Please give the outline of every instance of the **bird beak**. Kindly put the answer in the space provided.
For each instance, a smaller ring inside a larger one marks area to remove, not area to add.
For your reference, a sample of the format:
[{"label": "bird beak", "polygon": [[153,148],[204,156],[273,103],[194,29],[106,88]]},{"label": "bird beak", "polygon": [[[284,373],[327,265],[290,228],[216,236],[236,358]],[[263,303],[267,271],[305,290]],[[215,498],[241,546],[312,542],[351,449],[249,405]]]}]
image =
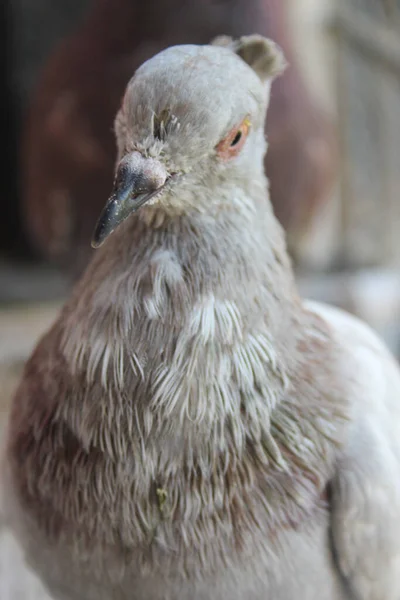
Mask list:
[{"label": "bird beak", "polygon": [[160,161],[150,158],[145,158],[138,152],[132,152],[122,159],[118,166],[112,193],[98,221],[92,240],[92,247],[97,248],[102,245],[108,236],[128,217],[152,198],[161,193],[169,178],[168,172]]}]

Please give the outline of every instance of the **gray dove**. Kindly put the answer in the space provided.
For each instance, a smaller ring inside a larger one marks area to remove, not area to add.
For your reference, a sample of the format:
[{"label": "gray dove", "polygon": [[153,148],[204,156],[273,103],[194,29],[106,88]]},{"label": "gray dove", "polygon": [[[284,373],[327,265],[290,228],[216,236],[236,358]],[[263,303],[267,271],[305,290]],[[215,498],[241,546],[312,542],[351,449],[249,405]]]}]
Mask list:
[{"label": "gray dove", "polygon": [[271,83],[286,64],[275,43],[255,35],[237,40],[221,37],[208,46],[173,46],[141,65],[128,85],[115,124],[118,154],[114,189],[94,232],[93,245],[99,248],[50,331],[42,338],[27,364],[11,412],[2,470],[3,512],[28,562],[56,600],[400,600],[400,371],[394,359],[367,325],[336,309],[299,299],[282,231],[271,210],[263,162],[266,146],[264,123]]}]

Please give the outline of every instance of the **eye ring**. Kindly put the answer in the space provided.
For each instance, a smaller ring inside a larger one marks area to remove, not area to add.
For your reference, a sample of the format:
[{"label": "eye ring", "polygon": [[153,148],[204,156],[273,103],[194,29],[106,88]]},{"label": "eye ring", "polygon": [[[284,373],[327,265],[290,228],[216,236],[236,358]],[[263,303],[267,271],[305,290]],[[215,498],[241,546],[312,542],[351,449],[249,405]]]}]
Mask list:
[{"label": "eye ring", "polygon": [[232,128],[223,140],[222,139],[216,147],[217,155],[223,160],[228,160],[238,155],[243,147],[246,141],[250,128],[250,122],[248,117],[246,117],[239,126]]}]

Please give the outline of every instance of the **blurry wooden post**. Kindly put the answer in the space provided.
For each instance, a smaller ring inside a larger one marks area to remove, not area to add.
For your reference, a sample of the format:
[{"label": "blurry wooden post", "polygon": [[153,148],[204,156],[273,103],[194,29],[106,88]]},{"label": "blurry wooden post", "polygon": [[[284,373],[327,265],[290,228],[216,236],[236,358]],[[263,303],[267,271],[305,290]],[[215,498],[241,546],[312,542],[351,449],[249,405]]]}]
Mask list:
[{"label": "blurry wooden post", "polygon": [[376,329],[400,360],[400,84],[400,0],[331,0],[334,13],[332,28],[336,50],[336,88],[339,143],[340,151],[340,223],[335,223],[336,237],[332,271],[304,278],[299,282],[304,295],[336,304],[356,314]]},{"label": "blurry wooden post", "polygon": [[335,22],[338,52],[338,103],[342,169],[342,239],[339,240],[343,267],[400,267],[400,0],[338,0]]}]

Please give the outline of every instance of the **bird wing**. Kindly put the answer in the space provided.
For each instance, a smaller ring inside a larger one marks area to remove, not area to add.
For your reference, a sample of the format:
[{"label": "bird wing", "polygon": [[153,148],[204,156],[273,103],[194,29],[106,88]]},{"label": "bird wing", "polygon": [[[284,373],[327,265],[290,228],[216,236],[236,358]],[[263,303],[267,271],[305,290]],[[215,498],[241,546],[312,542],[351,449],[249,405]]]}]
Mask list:
[{"label": "bird wing", "polygon": [[338,462],[337,471],[331,485],[331,514],[332,542],[337,565],[356,600],[400,600],[400,370],[398,364],[372,330],[357,319],[339,310],[319,304],[310,303],[310,307],[328,322],[342,347],[346,365],[352,372],[353,389],[350,396],[352,415],[348,439]]}]

